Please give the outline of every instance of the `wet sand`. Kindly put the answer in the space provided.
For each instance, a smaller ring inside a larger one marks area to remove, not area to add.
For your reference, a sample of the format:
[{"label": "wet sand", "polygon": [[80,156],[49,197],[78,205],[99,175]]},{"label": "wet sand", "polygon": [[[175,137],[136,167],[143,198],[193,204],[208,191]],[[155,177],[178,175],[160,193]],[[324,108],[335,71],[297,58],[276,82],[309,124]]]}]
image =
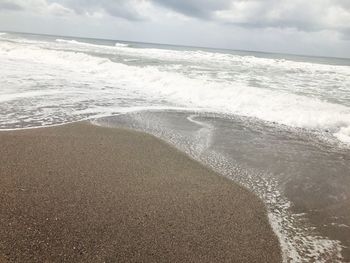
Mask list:
[{"label": "wet sand", "polygon": [[111,127],[119,127],[130,128],[152,134],[170,143],[206,165],[253,191],[264,201],[270,212],[270,218],[281,239],[282,248],[287,258],[295,262],[350,262],[350,191],[350,179],[349,175],[350,167],[350,150],[319,137],[315,134],[301,130],[292,130],[245,118],[234,118],[223,115],[184,111],[145,111],[132,113],[96,120],[100,125]]},{"label": "wet sand", "polygon": [[85,122],[57,127],[9,132],[0,132],[0,262],[272,262],[281,262],[281,256],[278,241],[269,224],[263,203],[252,193],[215,173],[163,142],[152,136],[128,130],[97,127]]}]

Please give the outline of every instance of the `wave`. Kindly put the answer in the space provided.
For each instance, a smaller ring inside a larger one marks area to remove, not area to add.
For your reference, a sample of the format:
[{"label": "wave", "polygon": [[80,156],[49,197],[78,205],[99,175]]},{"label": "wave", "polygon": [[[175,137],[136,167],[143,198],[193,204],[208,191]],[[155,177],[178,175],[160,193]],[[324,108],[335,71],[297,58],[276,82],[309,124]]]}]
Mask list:
[{"label": "wave", "polygon": [[[64,101],[65,96],[71,102],[69,112],[74,112],[74,105],[81,105],[81,95],[67,94],[70,88],[65,79],[61,80],[56,76],[64,76],[69,72],[71,81],[78,87],[88,87],[84,92],[84,99],[89,101],[89,108],[95,107],[101,111],[108,110],[108,106],[102,107],[101,104],[109,105],[114,100],[121,97],[128,99],[128,106],[133,107],[133,101],[141,102],[150,107],[160,103],[164,106],[176,106],[186,108],[198,108],[204,111],[208,111],[256,118],[273,123],[283,124],[292,127],[330,131],[340,140],[344,142],[350,142],[350,108],[343,105],[328,102],[315,98],[293,94],[283,91],[264,89],[250,86],[242,82],[222,82],[204,78],[196,79],[179,72],[166,72],[155,66],[148,66],[142,67],[114,62],[106,58],[97,57],[83,53],[43,49],[38,47],[16,46],[12,44],[0,43],[0,59],[6,63],[14,63],[13,59],[18,59],[22,63],[15,63],[12,70],[2,79],[8,79],[12,76],[26,83],[22,85],[30,85],[42,76],[37,74],[38,68],[50,73],[51,79],[45,81],[62,86],[62,92],[56,102]],[[30,81],[22,77],[23,72],[30,75]],[[30,72],[35,64],[35,71]]]},{"label": "wave", "polygon": [[[110,49],[113,48],[113,46],[103,45],[93,44],[85,42],[81,42],[76,40],[57,39],[56,38],[56,42],[61,43],[71,44],[75,45],[79,45],[87,47],[102,48],[106,48]],[[120,43],[115,43],[115,45],[114,47],[127,47],[130,45],[126,44]]]},{"label": "wave", "polygon": [[57,39],[54,41],[61,43],[77,44],[87,44],[85,43],[79,42],[75,40],[58,39]]},{"label": "wave", "polygon": [[56,39],[56,42],[61,43],[71,44],[75,45],[79,45],[91,47],[101,47],[101,45],[99,45],[83,42],[78,41],[74,40],[58,39]]},{"label": "wave", "polygon": [[339,140],[345,143],[350,145],[350,126],[345,126],[347,127],[341,127],[338,132],[334,133],[334,136]]},{"label": "wave", "polygon": [[47,96],[59,94],[63,91],[60,90],[50,90],[46,91],[30,91],[17,93],[7,94],[2,94],[0,100],[0,102],[7,102],[24,98],[30,98]]},{"label": "wave", "polygon": [[342,65],[332,65],[315,63],[304,61],[295,61],[283,59],[258,57],[252,56],[243,56],[234,54],[214,52],[215,51],[191,50],[176,50],[153,48],[145,48],[139,49],[133,48],[129,45],[123,46],[123,49],[119,49],[118,52],[122,52],[129,56],[155,58],[162,60],[177,61],[194,61],[207,63],[212,65],[213,61],[219,61],[221,67],[223,64],[230,65],[235,65],[239,63],[247,65],[274,66],[274,65],[284,69],[319,71],[317,70],[325,71],[334,70],[350,74],[350,67]]},{"label": "wave", "polygon": [[120,43],[116,43],[115,46],[118,47],[129,47],[129,45],[127,44]]},{"label": "wave", "polygon": [[232,67],[243,66],[248,67],[252,66],[260,67],[264,69],[267,67],[282,69],[290,73],[323,73],[327,74],[329,73],[344,74],[350,77],[350,67],[342,65],[335,65],[321,64],[304,61],[295,61],[283,59],[257,57],[253,56],[242,56],[233,54],[213,52],[200,50],[174,50],[154,48],[146,48],[138,49],[124,43],[117,43],[113,46],[99,45],[71,40],[58,39],[55,41],[60,42],[94,48],[98,48],[109,54],[123,54],[129,57],[135,57],[135,59],[144,58],[157,59],[167,61],[185,61],[198,62],[212,66],[223,66]]}]

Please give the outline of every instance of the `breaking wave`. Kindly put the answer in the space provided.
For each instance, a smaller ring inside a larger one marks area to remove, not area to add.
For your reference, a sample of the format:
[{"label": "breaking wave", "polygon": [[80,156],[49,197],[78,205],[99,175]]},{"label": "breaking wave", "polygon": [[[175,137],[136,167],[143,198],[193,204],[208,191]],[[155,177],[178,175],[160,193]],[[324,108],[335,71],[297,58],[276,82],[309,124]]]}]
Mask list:
[{"label": "breaking wave", "polygon": [[[20,81],[22,88],[32,89],[34,85],[45,81],[48,86],[41,86],[40,91],[44,92],[55,87],[60,87],[60,92],[45,96],[52,99],[52,103],[60,103],[66,99],[70,101],[70,107],[61,109],[70,112],[77,112],[76,105],[82,106],[82,92],[85,101],[89,101],[88,108],[100,114],[109,110],[110,105],[123,98],[123,107],[143,106],[147,107],[158,106],[197,108],[202,110],[251,117],[274,123],[295,127],[331,132],[340,140],[346,143],[350,142],[350,108],[346,105],[335,103],[312,96],[296,94],[283,89],[257,87],[233,76],[228,79],[213,76],[210,71],[195,71],[196,75],[191,75],[181,70],[183,66],[169,65],[164,66],[152,65],[128,65],[106,58],[94,56],[81,52],[77,52],[46,49],[31,45],[23,45],[12,43],[0,42],[0,59],[7,67],[1,69],[1,85],[5,86],[5,82],[14,81]],[[320,75],[330,70],[334,71],[337,77],[341,76],[347,78],[350,71],[349,67],[312,64],[251,57],[243,57],[205,52],[183,51],[183,60],[187,56],[192,59],[200,58],[205,61],[210,57],[225,63],[239,63],[239,67],[247,67],[256,70],[256,64],[266,67],[287,67],[291,70],[300,71],[300,78],[308,70]],[[176,58],[181,51],[155,51],[155,49],[133,49],[138,54],[150,55]],[[32,97],[31,92],[18,90],[14,86],[11,92],[11,99],[18,92],[18,100]],[[71,40],[57,39],[56,42],[97,47],[98,45]],[[128,50],[132,48],[117,43],[118,47]],[[2,101],[6,100],[7,93],[3,90]],[[42,75],[43,71],[48,73],[44,80]],[[1,122],[9,121],[3,115]],[[272,79],[265,79],[267,86]],[[65,80],[68,72],[70,81]],[[138,104],[134,105],[136,100]]]}]

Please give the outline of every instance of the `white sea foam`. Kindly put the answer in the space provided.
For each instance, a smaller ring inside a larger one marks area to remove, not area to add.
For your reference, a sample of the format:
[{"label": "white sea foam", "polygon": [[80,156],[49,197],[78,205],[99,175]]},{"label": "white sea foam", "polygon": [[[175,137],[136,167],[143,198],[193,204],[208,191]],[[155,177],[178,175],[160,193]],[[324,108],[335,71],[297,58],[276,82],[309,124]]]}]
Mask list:
[{"label": "white sea foam", "polygon": [[99,45],[72,40],[56,39],[57,42],[73,44],[93,47],[97,47],[103,49],[109,49],[112,53],[121,52],[130,56],[141,57],[155,58],[163,60],[177,61],[197,61],[211,63],[211,67],[213,61],[220,61],[221,67],[224,62],[230,65],[230,66],[240,64],[249,65],[274,66],[287,69],[291,72],[296,71],[302,72],[304,70],[311,72],[325,71],[327,72],[332,71],[343,72],[350,75],[350,66],[319,64],[307,62],[300,62],[282,59],[266,58],[250,56],[240,56],[226,53],[210,52],[199,50],[193,50],[189,51],[183,50],[175,50],[152,48],[132,48],[130,45],[122,43],[116,43],[115,46]]},{"label": "white sea foam", "polygon": [[56,42],[62,43],[75,44],[82,44],[82,43],[75,40],[71,40],[61,39],[56,39]]},{"label": "white sea foam", "polygon": [[128,44],[118,43],[116,43],[115,46],[118,47],[128,47]]},{"label": "white sea foam", "polygon": [[[152,48],[134,48],[127,46],[110,46],[89,44],[87,45],[81,44],[79,45],[74,45],[74,50],[85,52],[91,51],[96,52],[102,52],[109,55],[125,56],[127,61],[134,59],[137,61],[148,59],[154,62],[155,59],[162,63],[161,69],[164,71],[178,71],[193,78],[204,78],[214,81],[224,81],[233,83],[242,82],[252,82],[247,84],[262,87],[266,89],[277,90],[309,97],[313,97],[338,104],[343,104],[350,105],[350,67],[342,65],[332,65],[307,62],[300,62],[282,59],[256,57],[252,56],[242,56],[226,53],[210,52],[198,50],[172,50]],[[72,47],[68,45],[63,47],[71,50]],[[173,65],[175,61],[178,65]]]},{"label": "white sea foam", "polygon": [[346,143],[350,145],[350,126],[346,126],[348,127],[341,127],[335,134],[334,132],[335,137],[336,137],[341,141]]},{"label": "white sea foam", "polygon": [[[71,102],[71,108],[66,110],[74,113],[74,105],[80,103],[82,93],[85,99],[90,100],[90,107],[95,107],[95,103],[106,103],[106,107],[99,106],[100,111],[107,110],[109,102],[116,97],[122,97],[130,100],[130,105],[125,105],[132,107],[133,99],[141,100],[145,106],[154,106],[159,103],[165,106],[174,106],[196,108],[200,108],[204,110],[252,117],[293,127],[324,130],[329,130],[340,140],[346,142],[350,141],[349,131],[350,127],[350,108],[346,106],[321,100],[316,98],[294,94],[283,90],[274,90],[256,87],[252,86],[241,80],[217,81],[209,76],[195,77],[187,75],[180,71],[168,71],[156,66],[132,66],[114,62],[109,59],[89,55],[84,53],[52,50],[31,46],[18,45],[11,43],[0,43],[0,57],[6,67],[1,68],[1,85],[5,86],[7,81],[20,82],[23,87],[31,87],[44,79],[46,84],[53,86],[60,86],[60,94],[55,93],[55,99],[61,101],[65,98]],[[257,63],[255,58],[246,58],[240,58],[247,63]],[[75,96],[71,94],[72,86],[80,91]],[[338,70],[349,71],[348,67],[333,66]],[[75,40],[58,40],[58,42],[66,42],[76,44]],[[331,67],[328,65],[311,65],[316,68]],[[258,63],[268,63],[263,59],[259,59]],[[6,101],[6,93],[2,95],[2,101]],[[18,92],[23,99],[26,93]],[[65,81],[68,73],[70,81]],[[209,56],[204,51],[202,56]],[[151,49],[143,52],[153,52]],[[31,98],[31,92],[26,97]],[[43,77],[42,72],[48,73]],[[40,89],[47,89],[50,87],[43,87]],[[86,43],[84,45],[94,45]],[[279,66],[284,66],[284,62]],[[299,68],[304,68],[302,64]]]},{"label": "white sea foam", "polygon": [[318,64],[307,62],[300,62],[282,59],[268,58],[249,56],[240,56],[228,53],[210,52],[199,50],[184,51],[180,50],[172,50],[153,48],[141,49],[137,49],[130,47],[120,46],[119,51],[126,53],[130,55],[141,57],[147,57],[163,59],[184,61],[182,60],[195,60],[203,62],[211,62],[214,60],[218,60],[222,63],[230,63],[228,64],[242,63],[250,65],[258,64],[264,66],[276,66],[293,70],[300,70],[300,71],[304,69],[312,71],[325,70],[332,70],[343,71],[350,74],[350,68],[347,66],[336,65]]},{"label": "white sea foam", "polygon": [[56,39],[56,42],[61,43],[72,45],[84,46],[85,47],[102,48],[106,47],[107,48],[111,48],[108,46],[100,45],[88,43],[86,42],[82,42],[75,40],[58,39]]},{"label": "white sea foam", "polygon": [[61,90],[50,90],[42,91],[38,90],[40,91],[31,91],[18,93],[8,94],[1,94],[0,101],[1,102],[8,102],[13,100],[17,100],[25,98],[30,98],[47,96],[59,94],[63,93],[62,92]]},{"label": "white sea foam", "polygon": [[86,47],[98,48],[103,49],[109,49],[113,50],[114,47],[127,47],[130,45],[126,44],[120,43],[115,43],[115,45],[114,46],[102,45],[95,44],[84,42],[79,41],[75,40],[60,39],[56,39],[56,42],[61,43],[72,45],[78,45]]}]

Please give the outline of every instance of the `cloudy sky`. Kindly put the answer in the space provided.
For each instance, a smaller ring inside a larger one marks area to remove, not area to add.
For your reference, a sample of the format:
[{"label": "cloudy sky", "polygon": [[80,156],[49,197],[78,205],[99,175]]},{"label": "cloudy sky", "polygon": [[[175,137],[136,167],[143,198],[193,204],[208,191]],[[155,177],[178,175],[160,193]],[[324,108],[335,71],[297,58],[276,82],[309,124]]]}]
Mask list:
[{"label": "cloudy sky", "polygon": [[98,0],[0,0],[0,30],[66,35],[150,42],[250,50],[329,56],[350,57],[350,0]]}]

